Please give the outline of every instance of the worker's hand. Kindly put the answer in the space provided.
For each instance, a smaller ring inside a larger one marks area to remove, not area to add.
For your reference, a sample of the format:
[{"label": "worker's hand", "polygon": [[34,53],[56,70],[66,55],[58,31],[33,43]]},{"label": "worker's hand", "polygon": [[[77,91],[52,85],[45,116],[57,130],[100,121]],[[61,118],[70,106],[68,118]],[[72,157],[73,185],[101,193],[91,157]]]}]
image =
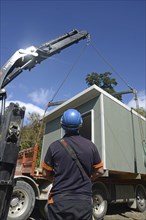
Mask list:
[{"label": "worker's hand", "polygon": [[44,178],[45,178],[51,182],[52,184],[54,177],[54,172],[53,171],[49,171],[44,168],[43,167],[42,173]]},{"label": "worker's hand", "polygon": [[104,174],[104,170],[103,167],[98,167],[100,168],[94,168],[92,172],[91,179],[91,180],[93,183],[96,179]]}]

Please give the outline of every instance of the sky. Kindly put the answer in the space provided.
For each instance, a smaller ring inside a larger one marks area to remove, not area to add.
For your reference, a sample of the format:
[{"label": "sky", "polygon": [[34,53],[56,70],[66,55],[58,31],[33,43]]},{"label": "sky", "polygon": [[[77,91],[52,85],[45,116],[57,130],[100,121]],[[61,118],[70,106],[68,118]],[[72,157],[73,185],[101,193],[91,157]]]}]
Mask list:
[{"label": "sky", "polygon": [[[34,46],[39,47],[41,44],[56,38],[74,29],[83,30],[87,31],[90,35],[90,43],[84,40],[63,50],[58,54],[54,55],[35,67],[30,71],[24,71],[9,84],[5,88],[7,92],[7,105],[11,102],[16,102],[26,107],[26,118],[29,112],[37,112],[42,115],[47,104],[51,100],[56,101],[67,100],[87,88],[85,79],[87,75],[93,72],[102,73],[111,71],[113,79],[114,77],[119,84],[114,88],[118,92],[130,90],[128,86],[138,91],[139,106],[146,109],[146,83],[145,54],[146,44],[145,40],[146,22],[146,0],[78,0],[71,1],[55,0],[51,1],[43,0],[18,0],[0,0],[0,66],[2,67],[7,60],[19,49],[25,49],[30,46]],[[130,107],[135,107],[135,103],[133,94],[123,95],[123,102]],[[56,95],[56,93],[63,81],[64,82]]]}]

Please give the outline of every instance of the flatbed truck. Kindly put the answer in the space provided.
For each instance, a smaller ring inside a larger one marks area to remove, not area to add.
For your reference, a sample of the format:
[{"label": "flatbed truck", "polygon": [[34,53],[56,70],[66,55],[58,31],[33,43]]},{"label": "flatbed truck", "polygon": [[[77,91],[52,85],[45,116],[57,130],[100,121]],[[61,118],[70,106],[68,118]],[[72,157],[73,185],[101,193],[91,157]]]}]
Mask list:
[{"label": "flatbed truck", "polygon": [[[76,108],[81,112],[83,119],[83,125],[80,130],[81,135],[93,141],[96,145],[104,163],[104,175],[93,182],[93,215],[95,220],[103,219],[107,212],[108,204],[113,203],[125,203],[132,208],[134,208],[141,212],[146,211],[146,147],[145,143],[146,133],[146,119],[106,92],[97,86],[93,85],[52,110],[45,118],[45,127],[43,139],[42,151],[40,164],[43,159],[49,145],[52,142],[62,137],[64,133],[60,125],[60,117],[65,110],[69,108]],[[16,189],[15,187],[9,212],[9,219],[19,219],[19,212],[22,213],[26,211],[30,207],[31,212],[36,201],[39,202],[40,210],[45,217],[45,206],[47,203],[48,195],[52,185],[42,176],[41,169],[36,168],[35,166],[37,146],[21,151],[18,158],[15,178],[17,179]],[[18,201],[17,206],[13,201]],[[30,189],[28,191],[28,185]]]}]

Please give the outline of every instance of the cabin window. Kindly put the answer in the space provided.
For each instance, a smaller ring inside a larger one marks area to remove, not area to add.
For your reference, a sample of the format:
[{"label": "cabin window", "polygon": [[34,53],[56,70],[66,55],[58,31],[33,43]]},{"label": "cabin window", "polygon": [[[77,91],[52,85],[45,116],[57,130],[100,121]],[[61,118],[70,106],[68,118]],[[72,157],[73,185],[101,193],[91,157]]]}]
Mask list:
[{"label": "cabin window", "polygon": [[91,111],[83,114],[82,113],[83,123],[83,124],[81,128],[80,129],[80,134],[84,137],[90,140],[92,140],[92,134],[91,129],[92,131],[91,127],[92,129],[91,120]]}]

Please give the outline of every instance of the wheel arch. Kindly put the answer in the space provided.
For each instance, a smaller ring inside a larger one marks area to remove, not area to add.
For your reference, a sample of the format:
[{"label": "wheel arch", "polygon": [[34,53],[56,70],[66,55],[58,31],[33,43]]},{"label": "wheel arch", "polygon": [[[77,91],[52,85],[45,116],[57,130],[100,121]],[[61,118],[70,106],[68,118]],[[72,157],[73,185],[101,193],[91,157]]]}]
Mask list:
[{"label": "wheel arch", "polygon": [[109,200],[110,202],[111,198],[109,191],[107,187],[103,182],[98,181],[94,183],[92,187],[92,191],[96,190],[97,189],[101,190],[105,192],[105,195],[108,202]]},{"label": "wheel arch", "polygon": [[137,184],[135,187],[135,193],[137,191],[138,187],[141,187],[144,191],[146,196],[146,189],[144,185],[142,184]]},{"label": "wheel arch", "polygon": [[36,182],[31,178],[27,176],[21,175],[20,176],[16,176],[13,178],[17,181],[20,181],[18,180],[26,182],[33,188],[35,195],[36,198],[39,198],[40,196],[40,191],[38,186]]}]

